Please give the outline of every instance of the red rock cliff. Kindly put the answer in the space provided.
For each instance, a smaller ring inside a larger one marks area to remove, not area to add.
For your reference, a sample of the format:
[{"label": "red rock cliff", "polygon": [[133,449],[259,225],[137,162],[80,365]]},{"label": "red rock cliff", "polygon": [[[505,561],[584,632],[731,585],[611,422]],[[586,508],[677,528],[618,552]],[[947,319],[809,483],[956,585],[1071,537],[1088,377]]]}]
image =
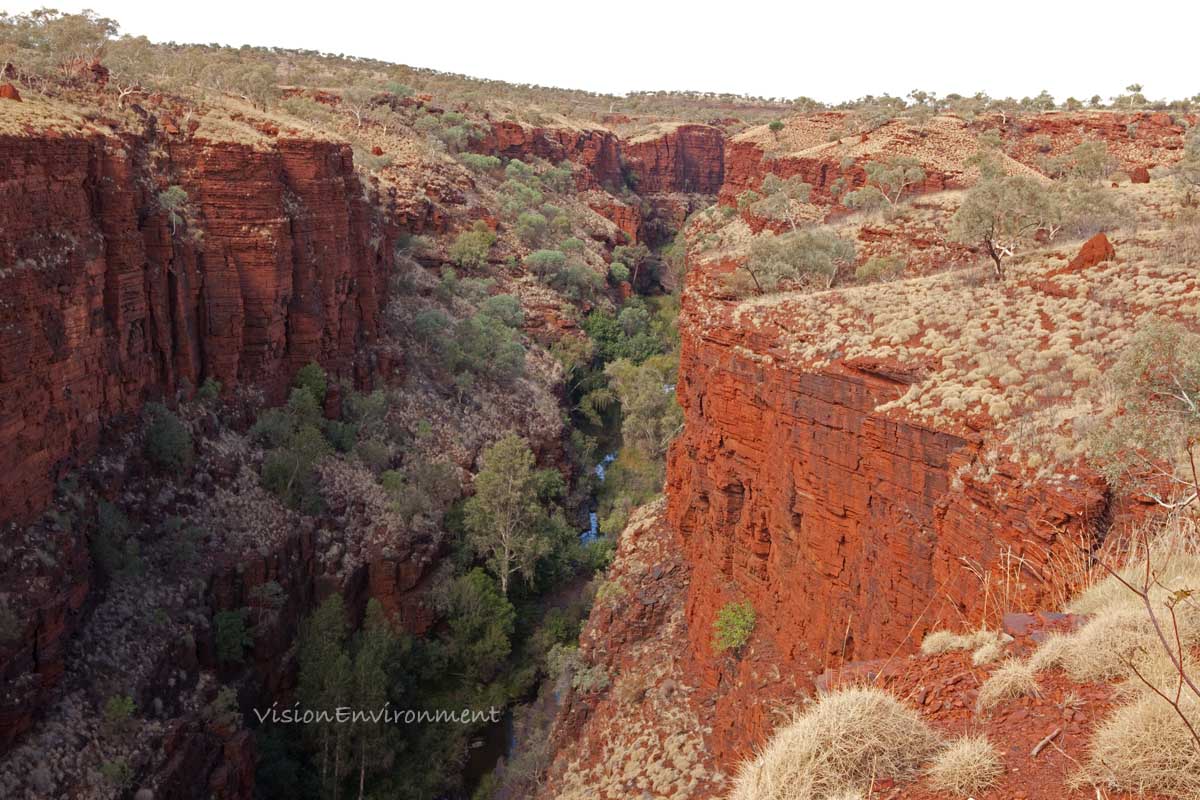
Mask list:
[{"label": "red rock cliff", "polygon": [[582,129],[562,127],[532,127],[508,120],[494,122],[484,138],[474,148],[480,152],[525,160],[540,158],[556,163],[566,160],[585,168],[576,176],[580,189],[619,186],[622,182],[619,139],[612,132],[602,129]]},{"label": "red rock cliff", "polygon": [[[353,170],[349,146],[328,142],[279,140],[268,150],[230,142],[172,142],[152,167],[144,141],[131,137],[0,137],[0,438],[0,496],[10,499],[0,511],[0,522],[27,517],[44,505],[55,479],[66,465],[94,453],[102,424],[119,414],[136,412],[145,399],[172,394],[185,380],[194,387],[210,376],[227,387],[255,382],[277,398],[295,369],[315,359],[340,376],[367,369],[365,344],[372,341],[395,232],[370,211]],[[177,183],[188,193],[184,222],[173,223],[155,200],[157,191]]]},{"label": "red rock cliff", "polygon": [[637,137],[622,143],[622,155],[627,168],[635,178],[637,191],[642,194],[654,194],[678,192],[706,194],[717,194],[724,179],[724,133],[719,128],[696,124],[682,124],[661,133]]},{"label": "red rock cliff", "polygon": [[875,409],[905,392],[905,378],[879,366],[834,362],[819,368],[806,367],[767,332],[738,324],[731,303],[703,294],[701,267],[691,274],[681,322],[682,350],[678,393],[687,424],[670,451],[667,483],[668,519],[692,569],[687,602],[688,635],[701,683],[717,694],[712,747],[724,758],[745,754],[760,739],[767,722],[748,682],[722,674],[731,664],[711,651],[712,625],[722,604],[745,597],[757,611],[756,649],[773,654],[776,674],[799,675],[850,659],[882,658],[914,649],[928,629],[997,613],[995,587],[1032,602],[1050,588],[1042,582],[1047,560],[1062,544],[1061,531],[1086,537],[1104,513],[1107,496],[1098,483],[1078,478],[1056,487],[1031,486],[999,471],[979,486],[962,467],[975,461],[982,447],[975,437],[919,426]]}]

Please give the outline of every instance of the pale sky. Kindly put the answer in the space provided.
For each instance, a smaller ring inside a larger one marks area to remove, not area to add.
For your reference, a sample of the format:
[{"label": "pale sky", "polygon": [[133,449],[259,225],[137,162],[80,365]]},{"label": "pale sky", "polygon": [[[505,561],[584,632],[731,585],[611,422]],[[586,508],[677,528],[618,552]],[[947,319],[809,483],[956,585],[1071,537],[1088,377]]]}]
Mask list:
[{"label": "pale sky", "polygon": [[[779,4],[728,0],[720,3],[611,0],[560,0],[556,2],[408,0],[387,4],[346,0],[316,3],[239,0],[177,1],[91,0],[84,5],[121,22],[123,32],[165,41],[282,46],[356,55],[487,78],[617,93],[654,89],[695,89],[791,98],[806,95],[829,103],[884,92],[902,97],[913,89],[969,95],[981,90],[995,97],[1034,95],[1047,88],[1057,99],[1115,95],[1136,81],[1150,99],[1190,97],[1200,93],[1200,70],[1195,54],[1200,6],[1195,0],[1126,0],[993,0],[854,2],[843,0],[797,0]],[[0,1],[0,8],[16,14],[45,4],[71,11],[85,6],[52,1],[28,4]]]}]

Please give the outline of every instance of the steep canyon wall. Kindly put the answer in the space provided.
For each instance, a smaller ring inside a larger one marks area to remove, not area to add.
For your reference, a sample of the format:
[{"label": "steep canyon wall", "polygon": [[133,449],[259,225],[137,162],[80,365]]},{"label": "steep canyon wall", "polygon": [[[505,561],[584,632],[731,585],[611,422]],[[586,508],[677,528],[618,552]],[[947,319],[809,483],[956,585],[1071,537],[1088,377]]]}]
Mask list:
[{"label": "steep canyon wall", "polygon": [[[28,518],[45,504],[54,481],[67,466],[93,454],[104,422],[138,410],[145,399],[171,397],[180,387],[213,378],[227,387],[253,383],[278,400],[295,369],[315,359],[337,376],[365,376],[398,227],[366,203],[346,144],[284,139],[267,149],[231,142],[154,143],[132,137],[6,137],[0,138],[0,449],[0,521]],[[174,220],[156,198],[169,184],[183,188],[188,198]]]}]

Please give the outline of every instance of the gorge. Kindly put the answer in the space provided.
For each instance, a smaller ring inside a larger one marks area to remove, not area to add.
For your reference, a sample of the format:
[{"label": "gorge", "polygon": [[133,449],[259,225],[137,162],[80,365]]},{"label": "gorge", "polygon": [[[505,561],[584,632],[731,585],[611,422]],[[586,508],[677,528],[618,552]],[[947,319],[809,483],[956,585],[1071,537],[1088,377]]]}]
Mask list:
[{"label": "gorge", "polygon": [[[1173,192],[1173,169],[1198,157],[1191,109],[928,108],[924,103],[808,110],[783,102],[681,95],[639,104],[546,95],[488,104],[470,79],[370,63],[364,86],[317,82],[361,67],[312,53],[197,48],[201,60],[251,58],[274,76],[266,96],[143,79],[131,100],[107,71],[121,41],[106,36],[113,54],[41,73],[29,51],[1,49],[0,112],[0,795],[16,798],[370,797],[707,798],[728,796],[779,729],[841,684],[886,682],[948,735],[977,730],[1025,751],[1054,725],[1069,732],[1035,764],[1007,771],[982,797],[1063,798],[1066,765],[1087,759],[1090,736],[1119,702],[1108,681],[1053,679],[1054,698],[1078,691],[1090,707],[1019,694],[995,717],[970,712],[999,660],[921,648],[938,631],[991,632],[1014,660],[1088,617],[1056,613],[1099,575],[1098,562],[1167,507],[1159,480],[1128,487],[1094,455],[1122,359],[1158,321],[1196,330],[1200,284],[1185,235],[1192,207]],[[337,674],[364,675],[359,659],[379,644],[372,700],[505,707],[502,736],[470,755],[481,730],[357,732],[343,764],[341,732],[315,727],[301,736],[253,724],[252,710],[311,697],[321,619],[337,628]],[[973,188],[1007,179],[1063,194],[1061,210],[1040,217],[994,281],[985,243],[958,234]],[[850,244],[848,258],[820,244],[820,281],[794,269],[769,289],[755,272],[767,245],[816,232]],[[538,533],[523,546],[478,544],[507,517],[484,507],[495,474],[525,476],[514,528]],[[864,797],[944,797],[913,775],[875,779]],[[726,648],[716,635],[740,603],[751,608],[744,639]],[[310,64],[312,84],[284,83],[289,59]],[[1104,150],[1096,175],[1081,177],[1088,143]],[[880,178],[881,165],[913,174],[896,188]]]}]

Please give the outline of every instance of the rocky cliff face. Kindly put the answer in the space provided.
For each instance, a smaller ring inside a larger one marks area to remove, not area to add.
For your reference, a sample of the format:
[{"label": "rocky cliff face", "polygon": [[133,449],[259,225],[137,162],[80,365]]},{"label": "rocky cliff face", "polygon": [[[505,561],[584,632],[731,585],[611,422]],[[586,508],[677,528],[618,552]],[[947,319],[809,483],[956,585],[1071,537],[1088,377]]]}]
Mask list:
[{"label": "rocky cliff face", "polygon": [[[960,429],[952,431],[901,419],[877,408],[904,395],[911,378],[882,364],[847,361],[807,367],[765,332],[740,327],[726,302],[705,296],[701,280],[690,286],[681,323],[682,351],[678,396],[687,418],[683,433],[671,448],[668,477],[668,518],[692,568],[687,605],[689,639],[699,667],[713,691],[727,681],[728,662],[711,652],[712,625],[723,603],[745,598],[755,604],[759,630],[783,672],[802,675],[840,662],[912,651],[928,629],[996,614],[1001,604],[1036,604],[1053,586],[1046,580],[1048,561],[1069,547],[1064,537],[1089,540],[1106,511],[1107,497],[1102,482],[1083,478],[1052,484],[1030,484],[1000,469],[983,484],[969,469],[982,455],[982,437]],[[718,704],[718,714],[733,720],[719,749],[742,753],[761,731],[756,706],[734,693]]]},{"label": "rocky cliff face", "polygon": [[[143,401],[213,377],[228,388],[250,382],[277,399],[294,370],[314,359],[339,376],[360,377],[370,369],[370,351],[396,230],[367,206],[346,144],[282,139],[267,149],[233,142],[150,142],[136,137],[0,137],[0,405],[0,495],[13,500],[0,509],[0,522],[25,518],[45,505],[55,479],[68,466],[94,453],[101,427],[116,416],[137,411]],[[169,185],[181,186],[188,198],[173,220],[156,198]]]},{"label": "rocky cliff face", "polygon": [[724,177],[724,133],[719,128],[696,124],[683,124],[622,142],[622,154],[627,170],[634,176],[637,191],[643,195],[678,192],[714,195],[720,190]]},{"label": "rocky cliff face", "polygon": [[616,135],[605,129],[583,129],[563,127],[535,127],[508,120],[493,122],[490,130],[474,149],[478,151],[505,157],[526,160],[541,158],[556,164],[565,160],[584,167],[576,176],[580,190],[604,187],[619,187],[623,182],[621,169],[620,146]]}]

